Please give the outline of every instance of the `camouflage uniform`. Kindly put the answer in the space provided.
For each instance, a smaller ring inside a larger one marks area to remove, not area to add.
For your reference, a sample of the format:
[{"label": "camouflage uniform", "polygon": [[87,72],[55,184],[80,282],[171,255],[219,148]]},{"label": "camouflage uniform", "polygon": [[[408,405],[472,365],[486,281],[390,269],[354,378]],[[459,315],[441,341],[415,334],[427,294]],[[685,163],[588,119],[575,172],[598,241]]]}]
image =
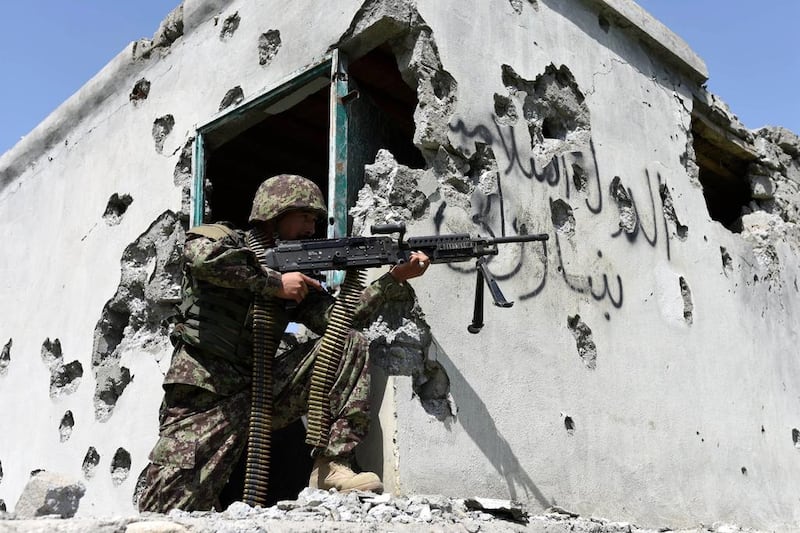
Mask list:
[{"label": "camouflage uniform", "polygon": [[[196,228],[188,232],[185,253],[183,321],[175,329],[176,345],[163,387],[165,394],[160,413],[160,436],[152,451],[146,473],[147,486],[139,499],[139,510],[161,512],[176,508],[191,510],[210,509],[227,482],[233,469],[246,447],[249,414],[252,355],[252,305],[254,293],[273,299],[281,287],[280,274],[261,267],[252,251],[245,245],[245,232],[215,226]],[[366,339],[355,329],[348,334],[345,351],[330,395],[332,422],[328,446],[316,452],[329,457],[348,456],[366,433],[369,421],[369,377]],[[273,430],[281,429],[306,414],[311,371],[319,346],[318,341],[311,349],[303,344],[276,357],[273,363]],[[282,306],[272,326],[279,339],[289,322],[299,322],[320,335],[325,331],[334,299],[326,291],[313,291],[292,310]],[[385,274],[364,291],[354,318],[354,327],[363,327],[386,300],[408,298],[409,288]]]}]

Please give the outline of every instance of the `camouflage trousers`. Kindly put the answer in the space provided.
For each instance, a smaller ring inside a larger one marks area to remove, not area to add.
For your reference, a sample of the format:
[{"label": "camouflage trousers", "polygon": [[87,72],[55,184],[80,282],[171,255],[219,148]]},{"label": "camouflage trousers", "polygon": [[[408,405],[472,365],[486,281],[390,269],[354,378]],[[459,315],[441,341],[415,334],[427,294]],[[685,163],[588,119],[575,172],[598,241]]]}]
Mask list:
[{"label": "camouflage trousers", "polygon": [[[150,463],[146,470],[146,486],[139,498],[139,510],[165,513],[174,508],[186,510],[208,510],[212,508],[246,448],[250,407],[250,386],[236,393],[223,396],[204,388],[181,384],[164,384],[165,394],[161,407],[159,438],[150,454]],[[366,434],[369,423],[369,397],[368,342],[361,333],[351,331],[347,339],[343,356],[329,397],[332,422],[327,446],[314,452],[329,457],[347,457]],[[294,422],[307,412],[311,373],[320,345],[320,340],[310,345],[302,344],[278,356],[273,363],[273,430],[281,429]]]}]

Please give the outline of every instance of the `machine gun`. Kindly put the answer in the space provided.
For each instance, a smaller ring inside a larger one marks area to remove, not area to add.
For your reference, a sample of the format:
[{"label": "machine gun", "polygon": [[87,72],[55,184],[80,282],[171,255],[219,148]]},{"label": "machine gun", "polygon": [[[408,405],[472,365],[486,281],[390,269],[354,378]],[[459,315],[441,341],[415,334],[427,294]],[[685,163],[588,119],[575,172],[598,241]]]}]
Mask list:
[{"label": "machine gun", "polygon": [[[519,243],[548,240],[548,234],[536,234],[494,238],[472,237],[468,234],[453,234],[404,238],[406,229],[405,224],[401,222],[370,226],[374,236],[361,236],[340,238],[281,241],[275,246],[266,250],[264,265],[280,272],[293,272],[318,273],[323,271],[357,269],[401,264],[408,261],[413,252],[424,252],[429,258],[431,263],[461,262],[476,258],[477,275],[473,319],[468,328],[469,333],[478,333],[483,326],[483,287],[485,283],[489,290],[495,305],[501,307],[511,307],[514,303],[506,300],[495,279],[488,269],[485,256],[498,255],[498,244]],[[400,234],[397,239],[387,236],[394,233]]]}]

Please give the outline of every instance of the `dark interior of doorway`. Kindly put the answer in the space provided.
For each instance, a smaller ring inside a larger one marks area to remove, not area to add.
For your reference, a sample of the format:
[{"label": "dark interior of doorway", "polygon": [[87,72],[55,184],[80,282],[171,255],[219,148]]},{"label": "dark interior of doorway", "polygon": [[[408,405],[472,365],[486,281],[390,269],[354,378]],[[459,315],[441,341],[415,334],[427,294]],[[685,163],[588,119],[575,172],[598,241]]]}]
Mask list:
[{"label": "dark interior of doorway", "polygon": [[[326,196],[328,191],[330,86],[325,86],[279,114],[266,115],[260,122],[249,118],[250,127],[226,141],[207,147],[205,196],[207,200],[205,222],[227,221],[242,229],[247,228],[252,198],[261,181],[267,177],[282,173],[300,174],[314,180]],[[416,92],[403,81],[394,56],[388,46],[383,45],[352,62],[348,68],[351,91],[357,91],[357,98],[348,98],[348,180],[351,184],[348,201],[352,205],[355,192],[363,183],[363,165],[373,162],[378,149],[384,148],[392,152],[398,162],[413,168],[424,168],[425,160],[413,144],[414,114],[417,104]],[[295,499],[299,491],[307,485],[312,465],[309,447],[304,443],[305,431],[301,421],[273,434],[270,467],[270,487],[267,502],[269,506],[280,500]],[[219,500],[223,509],[233,502],[241,499],[244,480],[244,455]],[[325,228],[319,227],[319,237],[325,236]]]},{"label": "dark interior of doorway", "polygon": [[[206,150],[206,184],[207,214],[205,222],[229,221],[239,228],[246,228],[252,198],[259,184],[267,177],[282,173],[300,174],[314,180],[326,195],[328,190],[329,144],[329,86],[325,86],[292,107],[280,113],[267,116],[236,136]],[[350,89],[359,96],[348,100],[347,109],[349,124],[348,147],[348,180],[356,190],[363,185],[363,166],[373,162],[377,151],[382,148],[388,149],[400,163],[413,168],[424,168],[425,160],[413,143],[414,127],[414,114],[417,104],[416,91],[403,81],[394,56],[388,46],[382,45],[349,64]]]},{"label": "dark interior of doorway", "polygon": [[747,179],[748,166],[758,157],[735,133],[723,125],[715,123],[710,110],[700,102],[696,101],[692,112],[691,129],[696,162],[699,170],[699,178],[710,217],[735,233],[741,233],[741,217],[744,209],[752,199],[750,188]]}]

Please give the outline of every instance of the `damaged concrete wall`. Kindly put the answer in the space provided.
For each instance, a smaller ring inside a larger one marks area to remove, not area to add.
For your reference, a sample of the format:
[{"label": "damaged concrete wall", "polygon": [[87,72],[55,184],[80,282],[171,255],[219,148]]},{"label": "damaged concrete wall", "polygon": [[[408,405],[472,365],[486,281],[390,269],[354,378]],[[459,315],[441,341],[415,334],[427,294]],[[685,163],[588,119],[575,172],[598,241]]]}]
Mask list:
[{"label": "damaged concrete wall", "polygon": [[392,41],[401,71],[419,94],[415,142],[429,162],[426,170],[408,169],[383,152],[367,170],[366,184],[353,210],[356,231],[396,217],[414,221],[410,234],[469,232],[495,236],[548,232],[549,243],[508,246],[489,264],[509,298],[517,301],[512,309],[487,308],[487,325],[477,337],[465,332],[471,316],[474,272],[463,266],[439,266],[415,284],[422,313],[386,331],[380,324],[372,330],[375,359],[382,371],[393,376],[383,394],[397,402],[383,417],[383,464],[394,491],[492,494],[522,500],[536,508],[557,504],[586,515],[612,516],[649,524],[689,525],[721,519],[765,528],[797,524],[797,383],[800,372],[794,346],[798,340],[797,137],[781,129],[746,133],[731,115],[727,127],[757,148],[757,160],[747,168],[752,200],[742,211],[741,231],[733,232],[710,218],[694,158],[691,112],[695,101],[710,98],[699,83],[704,67],[688,50],[654,53],[652,44],[618,18],[626,3],[545,1],[481,3],[466,12],[449,2],[369,3],[350,28],[408,26],[404,40]]},{"label": "damaged concrete wall", "polygon": [[156,435],[160,384],[169,356],[169,319],[179,295],[181,245],[191,208],[192,144],[198,125],[270,88],[338,46],[354,58],[381,44],[389,46],[405,83],[416,91],[413,143],[424,157],[424,168],[407,168],[385,149],[365,168],[365,184],[351,210],[354,233],[367,233],[371,223],[406,219],[410,235],[466,232],[494,236],[548,233],[549,242],[506,245],[488,265],[514,306],[505,310],[486,305],[486,325],[479,335],[469,335],[475,281],[473,264],[438,265],[414,284],[419,301],[400,302],[370,328],[379,416],[360,459],[379,470],[393,492],[514,498],[535,509],[558,505],[575,512],[650,525],[688,526],[720,520],[769,529],[798,522],[800,430],[797,356],[800,144],[793,133],[776,128],[746,133],[728,116],[727,129],[738,132],[757,154],[746,175],[751,197],[734,232],[710,218],[691,131],[693,107],[704,98],[702,61],[628,1],[496,0],[475,3],[467,10],[456,0],[350,0],[313,11],[290,1],[185,1],[168,16],[153,37],[133,44],[0,161],[0,229],[11,238],[1,258],[0,399],[6,410],[0,453],[0,498],[10,510],[33,471],[48,470],[78,479],[87,487],[77,515],[132,511],[138,478]]}]

